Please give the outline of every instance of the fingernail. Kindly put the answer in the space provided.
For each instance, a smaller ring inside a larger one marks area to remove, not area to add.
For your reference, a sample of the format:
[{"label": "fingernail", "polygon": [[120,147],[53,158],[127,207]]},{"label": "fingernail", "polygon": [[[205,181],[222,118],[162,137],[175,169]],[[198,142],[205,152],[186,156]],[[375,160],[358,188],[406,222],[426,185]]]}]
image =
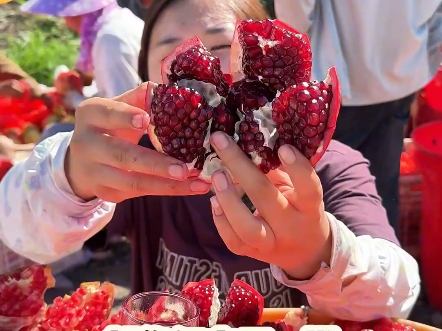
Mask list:
[{"label": "fingernail", "polygon": [[224,134],[220,132],[217,132],[213,134],[212,133],[211,140],[214,146],[215,147],[220,150],[222,150],[226,148],[228,146],[229,142],[228,138]]},{"label": "fingernail", "polygon": [[214,213],[217,216],[221,216],[223,213],[223,211],[220,205],[216,196],[214,196],[210,198],[211,205]]},{"label": "fingernail", "polygon": [[183,179],[185,171],[182,165],[180,165],[174,164],[176,165],[171,165],[169,168],[169,172],[170,176],[176,179]]},{"label": "fingernail", "polygon": [[282,162],[286,164],[291,164],[295,163],[296,159],[296,156],[291,146],[285,145],[284,145],[279,148],[278,153]]},{"label": "fingernail", "polygon": [[226,175],[222,172],[217,172],[212,176],[212,180],[214,185],[217,190],[218,191],[222,191],[228,188],[228,181]]},{"label": "fingernail", "polygon": [[144,114],[138,114],[134,116],[133,115],[132,124],[136,129],[142,129],[144,125],[144,119],[146,115]]},{"label": "fingernail", "polygon": [[190,190],[193,192],[199,192],[203,193],[207,192],[210,188],[210,184],[200,180],[195,180],[190,183]]}]

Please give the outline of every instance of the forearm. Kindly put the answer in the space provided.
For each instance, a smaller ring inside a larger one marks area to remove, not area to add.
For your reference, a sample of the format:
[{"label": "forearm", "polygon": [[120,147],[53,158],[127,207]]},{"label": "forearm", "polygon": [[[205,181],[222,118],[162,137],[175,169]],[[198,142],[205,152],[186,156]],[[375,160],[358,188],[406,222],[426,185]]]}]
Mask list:
[{"label": "forearm", "polygon": [[396,245],[386,240],[367,236],[356,237],[343,223],[328,214],[333,235],[333,252],[330,267],[324,264],[314,277],[307,281],[299,281],[289,280],[285,274],[277,267],[271,265],[272,273],[276,279],[287,286],[296,288],[305,293],[312,307],[337,318],[353,320],[372,320],[381,316],[392,317],[407,317],[415,303],[420,291],[420,280],[417,262],[407,253]]},{"label": "forearm", "polygon": [[85,202],[74,196],[64,174],[64,157],[71,138],[71,133],[62,133],[47,139],[36,146],[28,160],[13,167],[0,183],[0,194],[2,203],[0,205],[0,239],[8,248],[21,255],[38,263],[45,264],[50,263],[80,249],[85,241],[104,227],[111,219],[115,208],[115,204],[102,201],[97,199],[89,202]]}]

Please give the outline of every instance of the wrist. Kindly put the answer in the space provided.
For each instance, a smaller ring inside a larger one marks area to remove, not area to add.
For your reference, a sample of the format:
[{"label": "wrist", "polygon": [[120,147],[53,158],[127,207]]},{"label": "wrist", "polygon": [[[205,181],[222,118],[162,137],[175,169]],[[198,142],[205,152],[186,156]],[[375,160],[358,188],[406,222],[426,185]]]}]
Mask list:
[{"label": "wrist", "polygon": [[333,237],[329,222],[324,211],[323,218],[320,223],[321,225],[321,231],[317,239],[312,242],[316,242],[312,249],[306,249],[306,258],[301,261],[296,261],[289,267],[282,268],[288,277],[295,280],[307,280],[312,278],[321,268],[323,263],[329,265],[331,264],[331,260],[333,248]]},{"label": "wrist", "polygon": [[85,201],[90,201],[97,197],[95,197],[94,193],[86,188],[80,187],[82,186],[77,184],[82,183],[87,183],[87,180],[84,179],[79,168],[73,161],[71,154],[71,150],[69,146],[68,146],[65,157],[64,169],[66,178],[74,194],[79,198]]}]

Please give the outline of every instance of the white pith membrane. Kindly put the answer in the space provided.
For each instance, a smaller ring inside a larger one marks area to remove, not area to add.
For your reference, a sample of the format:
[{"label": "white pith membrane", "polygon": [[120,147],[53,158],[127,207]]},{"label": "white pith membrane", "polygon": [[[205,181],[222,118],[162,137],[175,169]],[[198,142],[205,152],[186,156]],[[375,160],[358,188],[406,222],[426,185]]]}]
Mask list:
[{"label": "white pith membrane", "polygon": [[210,316],[208,322],[208,326],[210,327],[214,326],[217,322],[219,313],[221,306],[221,304],[219,298],[219,293],[218,289],[215,284],[214,286],[213,284],[214,290],[214,295],[213,295],[211,307],[210,312]]},{"label": "white pith membrane", "polygon": [[[264,146],[274,148],[277,137],[277,131],[272,118],[272,109],[271,102],[268,102],[265,106],[255,110],[253,112],[255,120],[259,125],[260,131],[264,134],[265,140]],[[214,85],[196,80],[189,80],[185,79],[177,82],[177,86],[194,89],[202,95],[210,106],[215,107],[219,105],[223,101],[226,99],[218,94]],[[207,156],[202,170],[199,176],[202,180],[209,181],[213,173],[220,169],[228,170],[225,165],[214,151]],[[208,128],[203,147],[210,152],[210,131],[213,119],[210,119]],[[255,151],[250,154],[253,162],[257,165],[261,164],[262,159]],[[237,110],[237,115],[239,116],[239,120],[235,125],[235,131],[238,132],[239,124],[244,120],[244,114]],[[189,170],[193,169],[196,159],[191,163],[187,164]],[[237,142],[240,137],[235,133],[233,139]]]}]

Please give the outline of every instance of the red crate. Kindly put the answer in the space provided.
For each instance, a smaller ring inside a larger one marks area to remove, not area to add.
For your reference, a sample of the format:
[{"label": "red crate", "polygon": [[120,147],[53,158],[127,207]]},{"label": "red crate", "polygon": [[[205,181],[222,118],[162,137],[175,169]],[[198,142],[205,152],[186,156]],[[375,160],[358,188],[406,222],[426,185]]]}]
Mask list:
[{"label": "red crate", "polygon": [[409,153],[410,149],[413,147],[411,139],[405,139],[404,144],[404,151],[401,158],[401,172],[399,182],[400,212],[400,228],[399,239],[403,248],[415,258],[419,258],[420,252],[420,238],[421,230],[422,208],[422,178],[415,165],[412,157]]}]

